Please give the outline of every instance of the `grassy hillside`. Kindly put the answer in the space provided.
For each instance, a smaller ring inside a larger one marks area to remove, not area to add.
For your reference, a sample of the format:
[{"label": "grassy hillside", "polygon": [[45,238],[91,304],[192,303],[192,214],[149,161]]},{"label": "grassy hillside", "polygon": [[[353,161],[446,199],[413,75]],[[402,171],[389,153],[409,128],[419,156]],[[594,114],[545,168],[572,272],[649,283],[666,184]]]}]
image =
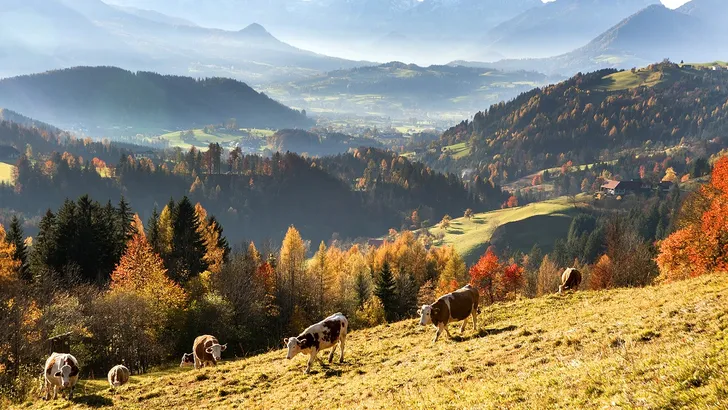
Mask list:
[{"label": "grassy hillside", "polygon": [[[115,394],[104,380],[83,380],[77,390],[76,408],[112,406],[135,409],[188,408],[345,408],[352,409],[375,408],[442,409],[539,408],[725,408],[728,402],[728,314],[725,308],[728,294],[728,274],[707,276],[666,286],[556,295],[482,308],[479,333],[475,334],[470,326],[461,337],[452,325],[453,340],[443,339],[432,345],[433,327],[419,327],[415,319],[351,333],[348,339],[346,364],[315,365],[311,375],[302,374],[306,362],[302,355],[288,362],[282,349],[243,360],[226,361],[216,368],[197,371],[177,368],[135,377]],[[69,407],[63,401],[47,404],[39,400],[23,404],[21,408],[48,409]]]},{"label": "grassy hillside", "polygon": [[7,163],[0,162],[0,182],[5,183],[12,183],[13,179],[12,178],[12,173],[15,168],[15,166],[11,164]]},{"label": "grassy hillside", "polygon": [[[505,230],[509,235],[500,239],[507,241],[513,249],[529,250],[536,243],[548,250],[548,246],[557,238],[564,236],[571,221],[571,213],[575,211],[573,205],[569,204],[566,196],[558,199],[534,203],[521,207],[498,210],[485,213],[476,214],[469,220],[463,217],[451,220],[450,227],[445,230],[439,227],[431,228],[431,232],[436,235],[444,232],[444,237],[437,245],[453,245],[460,255],[469,263],[473,263],[484,253],[493,234],[498,228],[510,223],[510,229]],[[546,230],[542,228],[544,223],[552,228]]]}]

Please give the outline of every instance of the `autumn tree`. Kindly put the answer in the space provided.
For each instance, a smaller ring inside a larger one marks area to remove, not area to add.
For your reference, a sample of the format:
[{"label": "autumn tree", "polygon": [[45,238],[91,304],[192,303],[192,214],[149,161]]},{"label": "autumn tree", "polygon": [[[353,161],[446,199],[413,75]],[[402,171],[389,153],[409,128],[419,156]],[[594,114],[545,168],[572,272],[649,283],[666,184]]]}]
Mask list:
[{"label": "autumn tree", "polygon": [[447,229],[450,227],[450,223],[452,219],[449,215],[446,214],[442,219],[440,223],[441,228],[446,229]]},{"label": "autumn tree", "polygon": [[504,268],[501,280],[504,299],[508,297],[511,293],[514,297],[521,292],[525,285],[524,268],[513,262]]},{"label": "autumn tree", "polygon": [[299,292],[299,283],[305,277],[306,269],[306,247],[302,238],[298,230],[294,227],[290,225],[283,240],[280,252],[280,259],[279,270],[283,276],[287,287],[286,289],[278,289],[287,293],[287,305],[282,306],[288,314],[292,314],[293,310],[296,305]]},{"label": "autumn tree", "polygon": [[15,214],[12,218],[5,240],[8,244],[14,245],[15,250],[12,258],[20,263],[19,270],[20,278],[26,281],[30,281],[31,279],[30,271],[28,266],[27,253],[28,252],[20,219]]},{"label": "autumn tree", "polygon": [[557,291],[560,282],[561,274],[559,267],[546,255],[542,260],[538,273],[537,282],[537,296],[542,296]]},{"label": "autumn tree", "polygon": [[480,293],[488,298],[488,303],[494,303],[497,297],[498,279],[499,272],[503,269],[497,256],[492,249],[488,249],[484,255],[479,259],[477,263],[470,268],[471,284],[480,290]]},{"label": "autumn tree", "polygon": [[464,217],[469,220],[473,217],[473,210],[469,208],[467,209],[466,209],[464,213]]}]

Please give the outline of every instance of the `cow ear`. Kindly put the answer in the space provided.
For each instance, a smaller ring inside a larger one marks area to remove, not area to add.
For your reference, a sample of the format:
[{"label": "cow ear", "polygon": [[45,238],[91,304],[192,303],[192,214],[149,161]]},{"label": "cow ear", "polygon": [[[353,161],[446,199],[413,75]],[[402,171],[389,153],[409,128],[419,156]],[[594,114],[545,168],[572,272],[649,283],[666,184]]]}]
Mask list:
[{"label": "cow ear", "polygon": [[417,311],[417,315],[422,315],[422,309],[418,309]]},{"label": "cow ear", "polygon": [[283,343],[286,347],[288,345],[289,339],[290,338],[285,338],[283,339]]},{"label": "cow ear", "polygon": [[71,365],[71,372],[69,376],[72,377],[73,377],[79,374],[79,369],[77,366],[73,365]]},{"label": "cow ear", "polygon": [[55,373],[54,376],[55,377],[61,377],[61,372],[59,371]]},{"label": "cow ear", "polygon": [[225,351],[227,347],[227,343],[223,345],[221,345],[221,351]]}]

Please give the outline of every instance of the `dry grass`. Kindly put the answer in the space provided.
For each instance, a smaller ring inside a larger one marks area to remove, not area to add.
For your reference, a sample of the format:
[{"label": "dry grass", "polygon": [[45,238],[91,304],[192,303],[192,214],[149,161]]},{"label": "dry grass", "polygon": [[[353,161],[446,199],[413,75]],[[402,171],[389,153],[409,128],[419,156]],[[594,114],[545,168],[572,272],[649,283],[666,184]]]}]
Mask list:
[{"label": "dry grass", "polygon": [[[315,365],[313,374],[304,375],[305,359],[302,355],[289,362],[281,350],[243,360],[229,361],[211,370],[176,369],[132,378],[133,382],[113,394],[105,381],[82,381],[73,405],[62,399],[48,405],[40,400],[17,407],[43,409],[114,406],[119,408],[142,409],[182,408],[209,409],[346,408],[464,409],[518,408],[527,409],[566,408],[594,409],[627,408],[671,409],[676,408],[728,408],[728,275],[720,274],[669,285],[639,289],[576,293],[495,305],[482,309],[480,333],[475,334],[470,327],[456,340],[441,339],[435,346],[430,342],[435,329],[417,326],[415,319],[355,332],[349,336],[346,364]],[[459,332],[452,326],[453,336]]]}]

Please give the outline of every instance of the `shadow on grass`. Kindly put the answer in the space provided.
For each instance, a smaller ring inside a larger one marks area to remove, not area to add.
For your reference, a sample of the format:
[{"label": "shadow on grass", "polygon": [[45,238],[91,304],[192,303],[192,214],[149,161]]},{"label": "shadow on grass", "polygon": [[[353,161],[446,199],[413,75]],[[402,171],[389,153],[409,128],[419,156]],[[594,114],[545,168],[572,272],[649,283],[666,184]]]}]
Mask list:
[{"label": "shadow on grass", "polygon": [[456,235],[460,235],[464,233],[464,229],[452,228],[450,229],[448,229],[447,232],[449,234]]},{"label": "shadow on grass", "polygon": [[502,328],[491,328],[481,329],[476,333],[467,336],[455,335],[450,339],[456,342],[461,342],[470,340],[476,338],[487,337],[485,336],[495,335],[506,332],[509,332],[517,329],[517,326],[514,325],[510,325]]},{"label": "shadow on grass", "polygon": [[472,222],[478,224],[485,224],[486,222],[486,220],[484,219],[472,219]]},{"label": "shadow on grass", "polygon": [[105,407],[113,405],[113,401],[109,398],[105,397],[95,394],[87,395],[72,399],[74,403],[82,404],[86,405],[90,407]]}]

